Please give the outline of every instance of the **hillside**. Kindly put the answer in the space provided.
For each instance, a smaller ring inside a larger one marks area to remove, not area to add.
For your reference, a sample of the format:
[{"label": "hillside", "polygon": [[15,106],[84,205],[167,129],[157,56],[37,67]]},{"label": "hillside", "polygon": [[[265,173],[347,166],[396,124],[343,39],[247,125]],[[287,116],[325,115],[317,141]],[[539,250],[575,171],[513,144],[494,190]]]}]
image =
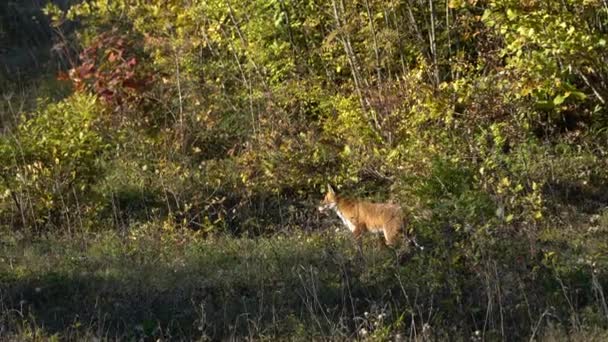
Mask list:
[{"label": "hillside", "polygon": [[[189,1],[7,1],[0,8],[0,340],[78,339],[206,339],[535,340],[605,340],[608,334],[608,157],[608,4],[599,0],[527,1],[501,0],[445,0],[419,1],[339,0]],[[425,251],[383,249],[366,236],[362,259],[354,241],[337,217],[316,211],[328,183],[347,196],[400,204]]]}]

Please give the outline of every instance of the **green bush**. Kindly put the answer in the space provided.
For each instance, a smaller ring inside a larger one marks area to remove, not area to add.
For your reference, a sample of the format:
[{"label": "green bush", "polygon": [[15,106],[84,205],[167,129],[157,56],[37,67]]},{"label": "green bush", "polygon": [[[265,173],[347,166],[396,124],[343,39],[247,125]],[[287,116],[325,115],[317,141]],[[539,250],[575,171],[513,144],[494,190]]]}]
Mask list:
[{"label": "green bush", "polygon": [[43,228],[72,229],[85,225],[86,218],[95,210],[95,199],[90,187],[102,178],[101,155],[109,147],[95,125],[102,114],[102,108],[95,97],[77,93],[61,102],[47,106],[29,118],[24,118],[13,134],[3,137],[0,143],[1,176],[3,181],[0,187],[2,195],[0,214],[4,217],[11,217],[10,221],[16,227],[26,227],[38,230]]},{"label": "green bush", "polygon": [[[500,220],[510,225],[537,225],[543,220],[547,177],[528,173],[527,166],[551,162],[553,152],[543,145],[546,138],[582,144],[588,123],[601,133],[605,72],[602,34],[605,18],[592,16],[602,8],[599,2],[570,1],[554,6],[503,0],[483,2],[476,6],[464,1],[443,1],[430,7],[425,3],[386,5],[379,1],[362,1],[346,4],[316,2],[228,3],[220,1],[192,2],[184,6],[159,1],[133,6],[124,1],[91,1],[75,5],[64,14],[56,8],[48,11],[59,24],[64,18],[81,21],[80,41],[87,49],[76,69],[93,75],[87,82],[104,89],[138,75],[129,63],[136,56],[138,70],[145,60],[145,74],[155,75],[154,82],[140,95],[142,102],[160,105],[134,107],[128,123],[147,121],[147,131],[126,125],[127,135],[140,135],[152,152],[143,149],[121,155],[142,166],[151,159],[175,181],[163,186],[150,177],[151,188],[169,190],[182,202],[202,209],[207,192],[233,193],[232,205],[251,216],[247,221],[271,222],[280,212],[281,201],[308,202],[328,180],[361,195],[380,192],[379,198],[392,197],[415,209],[430,201],[444,203],[462,223],[473,217],[486,198]],[[210,165],[231,165],[209,176],[223,186],[206,187],[199,199],[182,185],[186,181],[205,185],[205,176],[194,179]],[[433,160],[454,161],[456,165],[443,182],[448,191],[430,191],[440,172]],[[460,170],[467,170],[468,190],[455,195],[450,187],[459,185]],[[124,35],[137,38],[137,52],[122,49]],[[544,161],[534,161],[535,152],[547,149]],[[449,196],[463,196],[454,203],[445,204]],[[104,40],[110,27],[115,34],[110,41]],[[99,68],[90,69],[90,59],[100,62]],[[116,51],[123,52],[124,61],[116,57]]]}]

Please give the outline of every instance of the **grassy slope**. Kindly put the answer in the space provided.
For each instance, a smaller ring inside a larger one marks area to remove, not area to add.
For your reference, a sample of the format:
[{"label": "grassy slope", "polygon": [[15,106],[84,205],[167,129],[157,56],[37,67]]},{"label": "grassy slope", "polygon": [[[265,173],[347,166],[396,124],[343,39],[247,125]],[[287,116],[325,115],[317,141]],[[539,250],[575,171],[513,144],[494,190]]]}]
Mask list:
[{"label": "grassy slope", "polygon": [[[264,338],[287,336],[308,339],[321,336],[348,338],[372,334],[382,340],[388,336],[431,337],[442,340],[448,336],[468,340],[478,334],[487,338],[527,339],[533,333],[549,338],[569,333],[584,339],[607,337],[605,330],[607,320],[601,306],[603,302],[588,273],[564,264],[552,267],[530,261],[527,265],[509,264],[495,258],[485,263],[450,262],[443,246],[429,246],[428,251],[415,254],[398,266],[391,251],[379,249],[371,239],[365,245],[365,264],[360,263],[349,236],[335,233],[295,235],[253,239],[220,238],[205,240],[148,224],[123,237],[111,233],[91,234],[73,240],[52,236],[33,242],[4,237],[0,241],[0,338],[24,339],[53,336],[74,339],[96,336],[109,338],[146,336],[184,339],[225,338],[232,336]],[[598,279],[606,288],[605,279]]]}]

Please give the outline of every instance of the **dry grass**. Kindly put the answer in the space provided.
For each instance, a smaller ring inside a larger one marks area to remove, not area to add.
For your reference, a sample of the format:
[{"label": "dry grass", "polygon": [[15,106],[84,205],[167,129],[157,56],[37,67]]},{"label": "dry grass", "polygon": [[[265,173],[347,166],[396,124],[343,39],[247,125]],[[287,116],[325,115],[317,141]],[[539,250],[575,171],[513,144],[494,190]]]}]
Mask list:
[{"label": "dry grass", "polygon": [[219,237],[203,240],[192,234],[165,230],[162,225],[149,224],[133,228],[126,237],[112,233],[82,234],[74,238],[51,236],[34,240],[2,234],[0,267],[0,338],[9,340],[66,339],[129,339],[142,337],[197,340],[237,338],[271,339],[288,337],[306,339],[325,337],[335,339],[356,338],[416,340],[441,340],[449,336],[461,340],[529,339],[554,340],[569,336],[574,339],[598,340],[606,334],[608,312],[603,312],[605,273],[588,273],[565,260],[551,264],[529,260],[526,265],[514,265],[493,257],[476,261],[448,260],[458,254],[457,248],[447,252],[428,241],[429,251],[415,254],[399,264],[390,250],[379,250],[374,241],[368,240],[365,246],[365,262],[360,261],[349,236],[332,232],[323,234],[295,234],[254,239]]}]

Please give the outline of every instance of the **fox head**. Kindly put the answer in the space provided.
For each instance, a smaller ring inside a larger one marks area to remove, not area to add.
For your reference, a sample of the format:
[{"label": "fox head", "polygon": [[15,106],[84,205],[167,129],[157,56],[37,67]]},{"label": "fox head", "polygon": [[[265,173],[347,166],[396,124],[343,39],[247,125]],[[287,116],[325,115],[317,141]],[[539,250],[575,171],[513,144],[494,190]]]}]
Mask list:
[{"label": "fox head", "polygon": [[322,212],[336,208],[337,204],[336,194],[335,193],[332,187],[328,184],[327,186],[327,190],[326,194],[324,198],[321,202],[318,208],[319,211]]}]

